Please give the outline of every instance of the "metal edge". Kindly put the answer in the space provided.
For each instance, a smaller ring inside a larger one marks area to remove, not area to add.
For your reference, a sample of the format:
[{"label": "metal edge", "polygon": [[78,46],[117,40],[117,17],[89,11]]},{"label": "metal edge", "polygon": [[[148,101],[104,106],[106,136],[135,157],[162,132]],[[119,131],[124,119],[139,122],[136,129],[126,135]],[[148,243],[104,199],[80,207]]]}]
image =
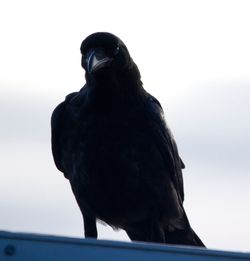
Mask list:
[{"label": "metal edge", "polygon": [[85,239],[68,237],[64,236],[45,235],[39,234],[21,233],[17,233],[6,231],[0,231],[0,239],[2,238],[12,240],[16,240],[33,241],[40,242],[55,243],[77,245],[84,245],[96,247],[115,248],[135,250],[164,252],[180,254],[187,255],[201,255],[222,257],[243,259],[246,260],[250,260],[250,253],[246,252],[242,252],[224,251],[219,250],[207,249],[199,247],[179,246],[171,246],[167,245],[150,243],[138,242],[126,242],[106,240]]}]

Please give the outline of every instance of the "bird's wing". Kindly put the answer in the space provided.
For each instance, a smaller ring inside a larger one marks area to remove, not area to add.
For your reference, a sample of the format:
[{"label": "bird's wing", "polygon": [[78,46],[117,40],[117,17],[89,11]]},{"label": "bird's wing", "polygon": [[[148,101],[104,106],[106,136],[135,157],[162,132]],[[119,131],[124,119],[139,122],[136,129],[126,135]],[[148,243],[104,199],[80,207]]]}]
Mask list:
[{"label": "bird's wing", "polygon": [[67,117],[67,106],[70,101],[75,95],[77,93],[72,93],[68,95],[67,95],[64,102],[60,103],[54,110],[51,117],[51,138],[52,152],[56,167],[57,167],[62,173],[63,171],[65,176],[65,171],[63,167],[62,160],[62,153],[65,134],[65,132],[70,128],[68,128],[70,124],[69,119],[69,117]]},{"label": "bird's wing", "polygon": [[168,127],[164,118],[164,113],[162,108],[158,100],[150,95],[147,101],[147,106],[148,114],[150,117],[149,121],[150,123],[150,128],[152,132],[153,137],[159,150],[163,156],[166,166],[171,174],[171,178],[176,189],[176,191],[179,196],[181,201],[185,200],[184,199],[184,192],[183,183],[182,170],[181,169],[185,167],[184,164],[179,156],[177,146],[174,139],[173,135]]},{"label": "bird's wing", "polygon": [[58,169],[59,170],[63,172],[63,167],[61,163],[61,140],[63,128],[63,115],[65,111],[65,101],[61,103],[55,108],[55,109],[52,114],[51,121],[51,138],[52,152],[55,164]]}]

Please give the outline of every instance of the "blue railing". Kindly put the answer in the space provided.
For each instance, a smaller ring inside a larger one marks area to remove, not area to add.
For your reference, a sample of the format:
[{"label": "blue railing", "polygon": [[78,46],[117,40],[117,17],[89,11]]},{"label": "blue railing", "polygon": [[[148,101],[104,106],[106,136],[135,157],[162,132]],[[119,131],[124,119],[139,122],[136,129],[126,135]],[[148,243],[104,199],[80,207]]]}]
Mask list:
[{"label": "blue railing", "polygon": [[157,244],[137,243],[122,242],[99,240],[81,239],[41,235],[16,233],[0,232],[0,260],[31,261],[52,260],[50,261],[79,260],[97,261],[101,260],[116,261],[166,261],[188,261],[190,260],[195,261],[202,260],[206,261],[221,260],[250,260],[250,253],[245,253],[218,251],[206,249],[190,247],[169,246]]}]

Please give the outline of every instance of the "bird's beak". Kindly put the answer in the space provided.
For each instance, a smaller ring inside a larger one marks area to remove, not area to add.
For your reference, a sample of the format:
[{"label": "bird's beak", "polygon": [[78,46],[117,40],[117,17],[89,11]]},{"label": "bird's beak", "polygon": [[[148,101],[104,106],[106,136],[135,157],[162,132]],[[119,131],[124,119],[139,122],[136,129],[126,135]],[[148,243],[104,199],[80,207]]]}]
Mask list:
[{"label": "bird's beak", "polygon": [[91,53],[87,54],[86,62],[87,60],[87,72],[89,73],[93,73],[97,71],[102,68],[106,67],[110,64],[113,59],[107,56],[107,55],[103,50],[99,49],[95,49],[91,51],[89,52]]}]

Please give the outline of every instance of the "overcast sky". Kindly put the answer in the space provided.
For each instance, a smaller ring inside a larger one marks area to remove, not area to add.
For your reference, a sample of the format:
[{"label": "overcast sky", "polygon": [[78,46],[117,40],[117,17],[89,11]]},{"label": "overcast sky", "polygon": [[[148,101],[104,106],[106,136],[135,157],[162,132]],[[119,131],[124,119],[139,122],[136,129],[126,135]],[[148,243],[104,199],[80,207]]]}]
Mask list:
[{"label": "overcast sky", "polygon": [[[108,0],[104,1],[54,1],[50,0],[38,1],[21,1],[11,0],[1,2],[0,7],[0,134],[0,176],[0,207],[1,211],[0,230],[30,232],[82,237],[83,233],[81,214],[76,204],[67,181],[54,165],[50,148],[50,116],[54,108],[69,93],[80,89],[84,84],[84,73],[80,65],[80,45],[82,40],[91,33],[98,31],[109,31],[119,36],[126,44],[134,60],[140,69],[145,89],[158,98],[164,108],[167,120],[175,136],[181,156],[186,164],[184,175],[186,200],[185,205],[192,226],[209,248],[250,251],[250,176],[249,172],[250,154],[250,124],[249,120],[250,104],[250,1],[231,1],[127,1]],[[100,238],[129,240],[122,231],[114,233],[111,229],[100,225]]]}]

